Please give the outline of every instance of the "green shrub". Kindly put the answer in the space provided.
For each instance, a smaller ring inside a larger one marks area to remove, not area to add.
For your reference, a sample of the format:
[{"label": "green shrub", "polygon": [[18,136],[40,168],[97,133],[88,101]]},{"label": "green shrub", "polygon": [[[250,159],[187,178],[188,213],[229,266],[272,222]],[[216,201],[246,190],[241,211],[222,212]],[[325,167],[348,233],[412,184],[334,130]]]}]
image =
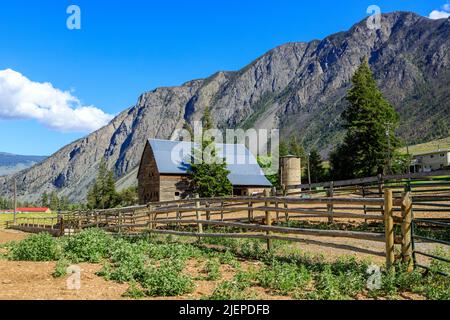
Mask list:
[{"label": "green shrub", "polygon": [[59,260],[58,261],[56,265],[55,270],[53,273],[53,277],[57,278],[62,277],[67,275],[67,269],[71,264],[70,260],[66,259],[67,258],[63,258]]},{"label": "green shrub", "polygon": [[335,276],[332,272],[331,266],[327,265],[323,271],[315,276],[315,291],[307,295],[308,299],[321,300],[341,300],[345,298],[341,293],[340,288],[339,277]]},{"label": "green shrub", "polygon": [[433,300],[450,300],[450,277],[446,276],[433,275],[428,277],[427,277],[424,283],[422,291],[427,298]]},{"label": "green shrub", "polygon": [[41,234],[36,234],[29,237],[28,238],[17,243],[11,244],[9,251],[9,259],[17,261],[53,261],[58,260],[61,254],[61,250],[57,242],[50,234],[46,233],[39,233]]},{"label": "green shrub", "polygon": [[[450,263],[443,261],[438,260],[433,258],[430,264],[430,271],[434,273],[445,273],[450,276]],[[446,250],[442,248],[438,248],[432,252],[432,255],[446,259],[450,259],[450,249]]]},{"label": "green shrub", "polygon": [[184,266],[182,262],[178,260],[172,260],[162,261],[159,267],[151,266],[147,267],[140,280],[140,283],[148,296],[170,296],[170,297],[182,295],[187,293],[191,293],[194,289],[194,284],[191,277],[182,273]]},{"label": "green shrub", "polygon": [[135,243],[131,243],[125,240],[121,239],[114,242],[110,250],[110,262],[105,264],[100,274],[110,279],[121,283],[138,280],[143,274],[145,267],[149,260],[145,253],[148,248],[148,244],[142,241]]},{"label": "green shrub", "polygon": [[192,258],[198,257],[202,257],[203,255],[202,251],[198,248],[192,245],[186,244],[182,244],[170,243],[168,244],[150,244],[147,252],[150,258],[157,260],[168,259],[173,259],[186,260]]},{"label": "green shrub", "polygon": [[262,243],[258,240],[247,240],[242,243],[240,250],[240,254],[244,257],[250,259],[260,259],[267,255],[267,250],[264,248]]},{"label": "green shrub", "polygon": [[145,297],[146,295],[144,291],[137,286],[139,285],[135,282],[131,282],[129,287],[125,293],[124,292],[123,297],[125,297],[135,299],[141,299]]},{"label": "green shrub", "polygon": [[309,284],[312,279],[311,275],[304,266],[298,266],[294,264],[275,262],[273,265],[264,267],[257,273],[257,280],[262,287],[271,289],[283,295],[287,295],[297,288],[303,288]]},{"label": "green shrub", "polygon": [[67,255],[72,260],[76,262],[84,262],[97,263],[108,256],[109,249],[113,242],[113,238],[103,231],[99,229],[87,229],[67,239],[64,248]]},{"label": "green shrub", "polygon": [[209,281],[215,281],[220,279],[221,278],[220,265],[219,261],[216,259],[211,259],[213,260],[208,260],[205,266],[204,271],[207,275],[205,279]]}]

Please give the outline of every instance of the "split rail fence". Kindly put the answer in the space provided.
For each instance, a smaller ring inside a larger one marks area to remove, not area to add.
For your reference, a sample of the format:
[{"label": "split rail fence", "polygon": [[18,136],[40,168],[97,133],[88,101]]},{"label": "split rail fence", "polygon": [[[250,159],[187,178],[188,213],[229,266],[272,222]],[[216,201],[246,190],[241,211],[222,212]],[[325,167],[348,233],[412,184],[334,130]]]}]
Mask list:
[{"label": "split rail fence", "polygon": [[[307,198],[271,196],[268,192],[262,197],[214,198],[196,198],[184,200],[154,203],[144,206],[107,210],[98,210],[76,213],[59,217],[54,228],[59,235],[69,235],[87,228],[97,227],[113,233],[125,235],[144,234],[157,234],[204,238],[235,238],[262,239],[266,241],[267,250],[272,250],[272,240],[281,240],[295,242],[303,242],[302,236],[309,236],[333,238],[348,238],[381,242],[385,243],[386,263],[389,267],[399,258],[410,265],[412,271],[413,265],[411,228],[412,216],[412,201],[410,193],[406,193],[399,197],[394,197],[393,190],[385,189],[383,197],[371,198],[341,198],[335,197]],[[368,220],[384,223],[384,233],[337,230],[327,230],[291,227],[283,226],[283,222],[300,219],[318,218],[329,222],[335,219]],[[361,214],[353,211],[360,206],[374,206],[383,207],[383,214]],[[22,222],[12,228],[37,228],[37,224],[28,224]],[[401,245],[401,257],[394,257],[394,244]],[[401,225],[401,235],[395,236],[394,225]]]},{"label": "split rail fence", "polygon": [[[199,198],[153,203],[143,206],[106,210],[95,210],[66,213],[49,222],[48,218],[26,218],[18,219],[16,225],[8,222],[8,227],[31,232],[45,231],[57,235],[70,235],[86,228],[97,227],[113,233],[130,235],[147,233],[172,235],[201,238],[249,238],[266,240],[268,250],[272,249],[272,240],[305,241],[300,236],[310,236],[334,238],[348,238],[384,242],[387,266],[391,266],[396,259],[402,259],[412,269],[413,265],[424,268],[429,266],[418,264],[416,257],[420,255],[432,259],[450,262],[446,259],[416,249],[416,242],[433,242],[450,246],[448,239],[450,222],[450,171],[442,171],[437,173],[426,173],[397,176],[382,176],[353,180],[294,186],[251,197],[209,198],[203,199]],[[334,230],[327,230],[291,227],[287,222],[304,220],[330,223],[342,221],[363,221],[369,224],[374,222],[384,230],[377,232],[369,232]],[[427,235],[426,231],[431,228],[442,230],[444,237],[439,239]],[[394,247],[397,243],[401,248],[401,255],[395,258]],[[396,234],[394,229],[400,229]]]}]

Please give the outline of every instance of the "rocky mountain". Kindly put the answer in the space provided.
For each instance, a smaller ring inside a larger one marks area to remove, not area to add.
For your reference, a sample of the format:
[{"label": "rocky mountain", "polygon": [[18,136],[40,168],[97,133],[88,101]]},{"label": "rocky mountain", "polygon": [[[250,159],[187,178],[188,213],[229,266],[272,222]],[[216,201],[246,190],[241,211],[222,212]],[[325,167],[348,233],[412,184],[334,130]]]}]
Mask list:
[{"label": "rocky mountain", "polygon": [[0,152],[0,176],[3,176],[13,174],[28,168],[42,161],[47,158],[44,156],[35,156],[17,155],[8,153]]},{"label": "rocky mountain", "polygon": [[[159,88],[143,94],[135,105],[120,114],[106,126],[84,138],[69,144],[41,163],[16,175],[21,198],[36,200],[45,191],[49,192],[53,190],[76,201],[83,200],[95,176],[99,162],[104,157],[119,179],[119,185],[125,187],[135,182],[135,172],[140,160],[145,141],[149,138],[172,138],[175,129],[182,128],[184,124],[200,118],[206,106],[210,107],[215,121],[220,128],[269,128],[279,127],[285,137],[293,134],[301,138],[307,148],[317,146],[325,156],[343,136],[339,117],[346,104],[344,97],[350,85],[350,79],[363,57],[367,57],[380,87],[387,98],[401,114],[402,124],[398,133],[408,142],[417,142],[448,132],[450,125],[450,19],[433,20],[407,12],[395,12],[382,15],[381,30],[369,30],[365,20],[355,25],[348,31],[335,34],[321,40],[285,44],[270,51],[241,70],[234,72],[219,72],[206,79],[191,81],[176,87]],[[0,177],[0,195],[9,192],[7,179]]]}]

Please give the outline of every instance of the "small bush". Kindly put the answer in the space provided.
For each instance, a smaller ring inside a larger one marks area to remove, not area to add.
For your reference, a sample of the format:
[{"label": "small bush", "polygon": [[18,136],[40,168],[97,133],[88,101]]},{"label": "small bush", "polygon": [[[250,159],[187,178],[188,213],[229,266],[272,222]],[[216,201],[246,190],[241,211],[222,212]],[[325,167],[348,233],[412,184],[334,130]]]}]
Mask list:
[{"label": "small bush", "polygon": [[9,252],[9,259],[17,261],[53,261],[58,260],[61,254],[61,251],[56,240],[48,233],[39,233],[41,234],[36,234],[29,237],[28,238],[17,243],[11,244]]},{"label": "small bush", "polygon": [[219,261],[216,259],[211,259],[213,260],[208,260],[205,266],[204,271],[207,275],[205,279],[209,281],[215,281],[220,279],[221,278],[220,265]]},{"label": "small bush", "polygon": [[312,279],[311,275],[304,266],[298,266],[294,264],[282,263],[277,262],[270,266],[267,266],[258,272],[257,277],[259,283],[262,287],[271,289],[283,295],[287,295],[297,288],[303,288],[307,286]]},{"label": "small bush", "polygon": [[194,289],[194,284],[191,277],[182,273],[184,266],[182,262],[178,260],[169,260],[161,262],[159,267],[152,266],[147,268],[143,274],[140,282],[147,295],[152,296],[168,296],[170,297],[182,295],[187,293],[191,293]]},{"label": "small bush", "polygon": [[148,247],[148,244],[144,242],[132,243],[122,239],[115,241],[110,250],[110,262],[105,264],[100,274],[110,279],[120,283],[138,280],[142,275],[149,258],[144,254]]},{"label": "small bush", "polygon": [[108,256],[109,249],[114,240],[105,232],[99,229],[87,229],[67,239],[64,249],[68,256],[75,262],[84,262],[97,263]]},{"label": "small bush", "polygon": [[332,273],[331,266],[327,265],[322,272],[316,275],[315,280],[315,291],[307,295],[308,299],[321,300],[342,300],[346,297],[341,294],[340,287],[339,278]]},{"label": "small bush", "polygon": [[[433,258],[430,264],[430,271],[433,273],[445,273],[450,276],[450,263],[443,261],[438,260]],[[439,248],[432,252],[432,255],[446,259],[450,259],[450,249],[446,250],[442,249],[444,248]]]},{"label": "small bush", "polygon": [[168,259],[173,259],[186,260],[192,258],[198,258],[203,256],[202,251],[198,248],[192,245],[184,244],[168,243],[170,244],[150,244],[147,252],[150,258],[157,260]]},{"label": "small bush", "polygon": [[137,286],[139,285],[135,282],[131,282],[129,287],[125,293],[124,292],[123,297],[131,298],[132,299],[141,299],[145,297],[146,295],[144,291]]},{"label": "small bush", "polygon": [[59,260],[58,261],[56,265],[55,270],[53,273],[53,277],[57,278],[66,276],[67,274],[67,269],[70,265],[71,264],[70,260],[66,259],[67,258],[63,258]]}]

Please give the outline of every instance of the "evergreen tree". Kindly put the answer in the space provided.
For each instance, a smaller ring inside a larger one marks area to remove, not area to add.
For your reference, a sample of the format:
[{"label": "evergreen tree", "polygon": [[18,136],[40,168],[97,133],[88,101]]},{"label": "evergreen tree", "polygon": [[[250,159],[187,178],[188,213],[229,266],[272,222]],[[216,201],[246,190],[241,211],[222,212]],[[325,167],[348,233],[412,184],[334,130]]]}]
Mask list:
[{"label": "evergreen tree", "polygon": [[[201,145],[198,149],[194,150],[194,154],[192,158],[191,165],[189,170],[190,178],[190,182],[192,190],[200,195],[200,197],[209,197],[228,196],[232,194],[232,185],[228,179],[228,174],[230,173],[227,169],[227,165],[225,159],[219,159],[217,155],[217,151],[213,140],[208,137],[204,134]],[[212,120],[210,116],[209,108],[206,108],[203,119],[203,131],[205,131],[213,128]]]},{"label": "evergreen tree", "polygon": [[102,158],[99,168],[97,177],[93,185],[89,191],[87,196],[88,204],[89,208],[101,209],[105,209],[114,208],[118,203],[118,198],[117,193],[115,187],[115,181],[114,176],[112,171],[108,171],[106,161]]},{"label": "evergreen tree", "polygon": [[356,72],[352,79],[352,87],[347,94],[348,106],[342,115],[344,122],[344,127],[347,131],[344,141],[332,154],[330,158],[332,167],[333,177],[339,179],[366,177],[388,172],[392,166],[394,151],[400,144],[394,133],[399,124],[399,116],[391,105],[385,100],[374,79],[366,58]]},{"label": "evergreen tree", "polygon": [[57,193],[53,191],[50,195],[50,201],[49,206],[52,211],[57,211],[59,208],[59,201],[60,203]]},{"label": "evergreen tree", "polygon": [[288,144],[285,141],[281,140],[279,146],[279,153],[280,157],[283,157],[289,155],[289,148]]},{"label": "evergreen tree", "polygon": [[118,195],[118,201],[122,207],[132,206],[137,204],[139,200],[138,195],[138,191],[137,187],[131,187],[129,188],[121,191]]},{"label": "evergreen tree", "polygon": [[41,206],[46,208],[49,207],[49,201],[47,192],[44,192],[41,197]]},{"label": "evergreen tree", "polygon": [[312,183],[316,183],[324,181],[325,175],[325,170],[323,166],[322,159],[319,153],[316,149],[312,149],[310,153],[309,158],[311,177]]},{"label": "evergreen tree", "polygon": [[290,155],[293,155],[300,158],[304,164],[307,159],[307,156],[305,151],[302,145],[300,144],[295,136],[291,136],[290,140],[289,141],[289,151]]}]

